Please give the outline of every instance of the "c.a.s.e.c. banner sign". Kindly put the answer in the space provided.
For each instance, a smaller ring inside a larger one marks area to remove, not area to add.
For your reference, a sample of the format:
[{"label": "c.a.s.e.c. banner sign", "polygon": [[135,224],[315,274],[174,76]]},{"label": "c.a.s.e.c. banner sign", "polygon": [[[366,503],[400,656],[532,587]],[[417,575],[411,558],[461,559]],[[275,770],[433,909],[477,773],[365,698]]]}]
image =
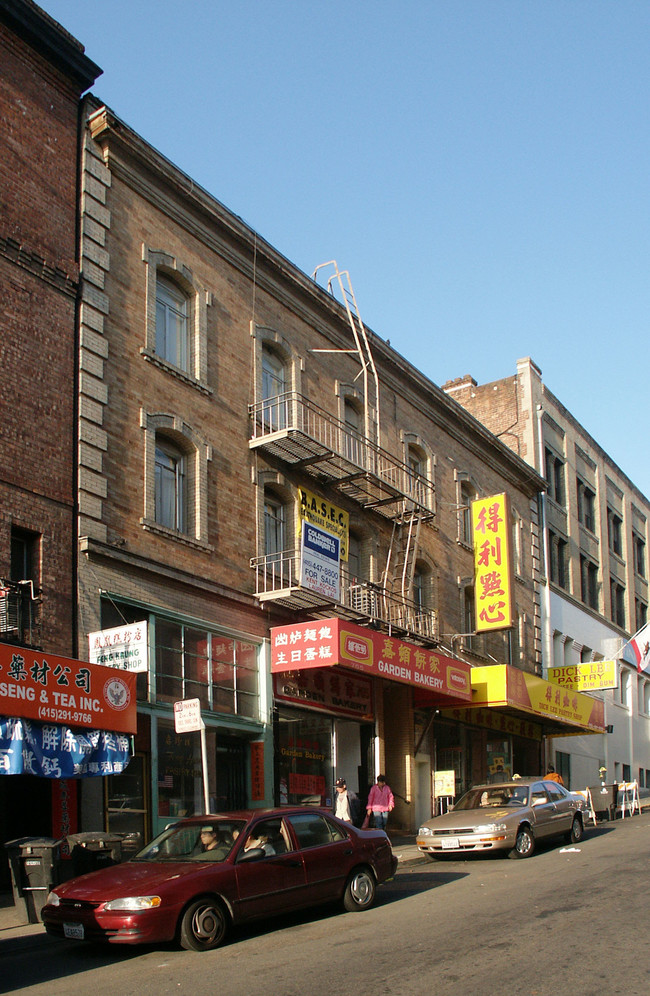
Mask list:
[{"label": "c.a.s.e.c. banner sign", "polygon": [[133,673],[0,643],[0,715],[26,718],[50,723],[135,734],[137,727],[136,700],[136,675]]}]

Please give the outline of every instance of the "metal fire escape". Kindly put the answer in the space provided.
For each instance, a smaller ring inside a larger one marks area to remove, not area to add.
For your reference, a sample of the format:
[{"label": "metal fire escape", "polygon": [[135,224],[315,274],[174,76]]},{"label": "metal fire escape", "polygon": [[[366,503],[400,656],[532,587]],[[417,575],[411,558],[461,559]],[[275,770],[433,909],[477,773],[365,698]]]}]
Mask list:
[{"label": "metal fire escape", "polygon": [[[430,641],[438,636],[436,612],[423,610],[411,599],[421,524],[434,516],[434,489],[430,481],[381,447],[379,382],[367,331],[362,321],[348,271],[340,271],[335,260],[317,266],[312,276],[314,280],[322,269],[331,268],[327,288],[331,295],[337,285],[354,341],[354,349],[313,349],[315,353],[345,353],[356,357],[361,367],[356,379],[362,379],[364,406],[364,432],[359,432],[293,391],[273,399],[260,399],[250,406],[252,437],[249,444],[315,476],[365,508],[373,510],[393,521],[393,526],[386,564],[379,583],[357,582],[342,571],[344,583],[339,609],[347,609],[355,618],[365,618]],[[291,550],[284,559],[269,562],[263,556],[252,561],[257,576],[256,593],[261,600],[272,599],[290,608],[320,610],[316,593],[299,588],[297,555]]]}]

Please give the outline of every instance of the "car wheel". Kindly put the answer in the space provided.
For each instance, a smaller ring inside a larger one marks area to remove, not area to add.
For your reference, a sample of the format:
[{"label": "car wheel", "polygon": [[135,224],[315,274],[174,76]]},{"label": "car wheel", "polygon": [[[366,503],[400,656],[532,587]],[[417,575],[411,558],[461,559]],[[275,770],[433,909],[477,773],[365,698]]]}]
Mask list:
[{"label": "car wheel", "polygon": [[514,848],[509,853],[509,857],[517,859],[521,859],[529,857],[534,853],[535,847],[535,839],[531,828],[527,826],[521,826],[518,831]]},{"label": "car wheel", "polygon": [[228,927],[228,918],[224,909],[217,899],[205,897],[191,903],[183,915],[180,925],[180,945],[187,950],[203,951],[218,947],[223,941],[226,935]]},{"label": "car wheel", "polygon": [[565,836],[566,842],[572,844],[578,843],[583,838],[583,827],[581,819],[577,816],[575,816],[570,831]]},{"label": "car wheel", "polygon": [[376,885],[373,873],[368,868],[358,868],[352,872],[346,885],[343,900],[344,908],[350,912],[365,910],[371,906],[374,900],[376,892]]}]

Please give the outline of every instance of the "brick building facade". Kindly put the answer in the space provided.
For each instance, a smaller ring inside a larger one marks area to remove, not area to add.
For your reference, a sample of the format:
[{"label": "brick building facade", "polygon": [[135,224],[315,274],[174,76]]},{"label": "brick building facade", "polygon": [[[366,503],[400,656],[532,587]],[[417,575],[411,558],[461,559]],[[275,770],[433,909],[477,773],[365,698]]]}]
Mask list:
[{"label": "brick building facade", "polygon": [[[0,115],[2,135],[0,162],[0,389],[4,403],[0,427],[0,642],[44,648],[45,652],[70,656],[76,649],[75,611],[76,457],[76,303],[78,271],[76,228],[79,98],[101,72],[85,55],[83,47],[33,3],[0,2]],[[51,782],[22,776],[0,779],[0,839],[51,832]],[[2,882],[6,870],[0,861]]]},{"label": "brick building facade", "polygon": [[[83,158],[79,517],[79,654],[89,632],[143,620],[149,623],[150,671],[139,676],[140,714],[136,766],[109,786],[106,819],[115,828],[126,826],[120,800],[137,798],[130,822],[146,833],[174,814],[197,805],[196,742],[182,745],[183,764],[173,763],[172,702],[195,694],[201,698],[208,730],[210,801],[217,807],[310,799],[329,803],[337,773],[364,797],[377,772],[385,769],[398,799],[395,822],[412,829],[431,812],[431,773],[437,765],[455,771],[457,790],[486,775],[491,756],[506,752],[509,766],[537,772],[542,764],[541,741],[512,724],[497,737],[493,723],[452,715],[453,695],[424,695],[405,680],[355,675],[344,667],[269,672],[269,631],[314,622],[314,632],[342,619],[352,632],[381,633],[406,658],[486,664],[494,659],[536,676],[540,666],[540,615],[533,580],[538,570],[537,494],[543,483],[525,463],[363,324],[355,307],[342,306],[351,288],[335,266],[310,279],[107,109],[89,99]],[[474,568],[468,503],[476,497],[504,492],[510,497],[516,564],[516,627],[476,636],[473,615]],[[345,521],[340,590],[335,597],[316,592],[301,577],[299,532],[310,500]],[[84,787],[86,824],[101,810],[92,785]]]}]

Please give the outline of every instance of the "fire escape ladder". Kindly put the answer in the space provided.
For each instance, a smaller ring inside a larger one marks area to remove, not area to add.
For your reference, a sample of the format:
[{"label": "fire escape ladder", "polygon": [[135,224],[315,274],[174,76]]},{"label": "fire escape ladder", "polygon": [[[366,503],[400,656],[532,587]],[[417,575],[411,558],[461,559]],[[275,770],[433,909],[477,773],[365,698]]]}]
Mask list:
[{"label": "fire escape ladder", "polygon": [[381,442],[379,400],[379,386],[378,377],[366,329],[361,317],[348,270],[339,270],[337,261],[333,260],[316,267],[311,278],[316,279],[317,272],[326,267],[333,267],[333,271],[328,280],[327,291],[333,295],[333,284],[337,283],[342,304],[345,308],[355,344],[355,349],[362,371],[356,376],[363,378],[364,413],[365,438],[380,448]]},{"label": "fire escape ladder", "polygon": [[392,533],[386,563],[383,580],[383,588],[400,597],[405,604],[410,598],[416,565],[422,516],[415,510],[411,509],[394,520]]}]

